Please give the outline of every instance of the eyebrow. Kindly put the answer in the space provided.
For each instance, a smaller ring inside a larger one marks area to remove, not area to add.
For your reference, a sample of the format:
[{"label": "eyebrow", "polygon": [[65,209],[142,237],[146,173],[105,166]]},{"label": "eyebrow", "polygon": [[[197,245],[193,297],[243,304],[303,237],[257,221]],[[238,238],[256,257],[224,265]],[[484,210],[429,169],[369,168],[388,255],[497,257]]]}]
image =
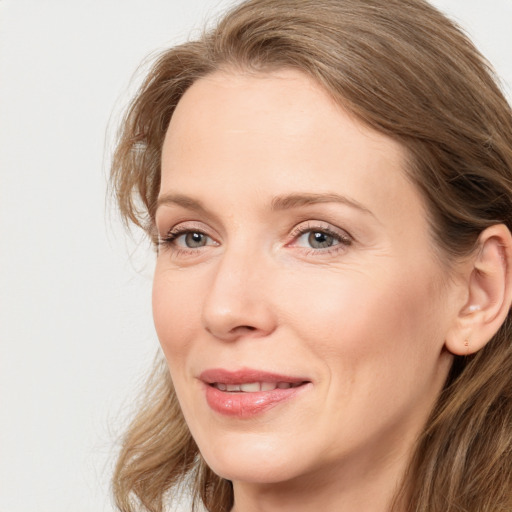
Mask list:
[{"label": "eyebrow", "polygon": [[[362,204],[351,198],[335,193],[299,193],[295,194],[288,194],[274,197],[271,202],[271,211],[279,211],[317,204],[326,203],[339,203],[356,209],[364,213],[374,216],[372,212]],[[161,196],[157,199],[156,210],[163,205],[170,206],[174,205],[189,209],[205,214],[209,213],[207,208],[199,201],[188,196],[180,194],[166,194]]]},{"label": "eyebrow", "polygon": [[273,211],[283,210],[322,203],[339,203],[356,209],[373,216],[373,213],[363,205],[355,200],[345,196],[335,193],[322,193],[316,194],[310,193],[304,194],[292,194],[275,197],[270,204]]},{"label": "eyebrow", "polygon": [[177,194],[165,194],[165,195],[158,197],[155,212],[161,206],[174,206],[172,205],[180,206],[184,208],[193,210],[197,211],[201,213],[208,213],[207,209],[203,206],[201,202],[190,197],[185,195]]}]

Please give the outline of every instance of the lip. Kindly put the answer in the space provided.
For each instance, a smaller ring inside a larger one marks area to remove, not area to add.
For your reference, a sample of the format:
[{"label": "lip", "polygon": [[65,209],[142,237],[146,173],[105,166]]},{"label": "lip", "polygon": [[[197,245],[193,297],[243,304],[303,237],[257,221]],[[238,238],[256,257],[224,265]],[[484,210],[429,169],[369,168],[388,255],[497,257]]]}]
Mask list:
[{"label": "lip", "polygon": [[[306,389],[311,382],[306,378],[291,376],[251,369],[244,369],[233,371],[222,369],[210,369],[201,373],[199,377],[204,385],[207,403],[212,410],[226,416],[242,418],[249,418],[261,414],[274,407],[290,400]],[[255,382],[270,382],[274,383],[285,382],[291,384],[295,387],[281,389],[277,388],[269,391],[245,392],[234,392],[222,391],[212,384],[217,383],[229,385],[254,383]]]}]

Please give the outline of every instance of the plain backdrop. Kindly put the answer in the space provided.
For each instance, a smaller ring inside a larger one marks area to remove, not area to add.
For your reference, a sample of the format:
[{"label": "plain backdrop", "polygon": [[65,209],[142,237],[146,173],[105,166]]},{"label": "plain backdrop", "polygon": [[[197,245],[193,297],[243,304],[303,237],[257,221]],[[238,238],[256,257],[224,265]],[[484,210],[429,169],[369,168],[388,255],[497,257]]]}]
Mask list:
[{"label": "plain backdrop", "polygon": [[[187,39],[232,2],[211,0],[0,0],[0,512],[111,512],[109,480],[119,435],[138,389],[158,347],[151,320],[150,295],[153,254],[149,246],[128,238],[106,202],[109,144],[120,113],[141,77],[133,73],[147,54]],[[438,0],[434,3],[457,19],[496,68],[510,99],[512,93],[512,0]]]}]

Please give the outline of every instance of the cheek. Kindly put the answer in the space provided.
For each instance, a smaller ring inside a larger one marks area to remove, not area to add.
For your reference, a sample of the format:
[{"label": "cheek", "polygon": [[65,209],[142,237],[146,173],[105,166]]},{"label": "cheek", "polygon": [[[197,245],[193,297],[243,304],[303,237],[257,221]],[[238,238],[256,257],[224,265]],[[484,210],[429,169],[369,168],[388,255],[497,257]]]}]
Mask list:
[{"label": "cheek", "polygon": [[341,431],[356,444],[363,443],[373,431],[390,432],[411,421],[422,422],[445,378],[448,366],[439,374],[439,360],[443,344],[442,306],[430,275],[413,280],[398,267],[393,273],[388,268],[386,273],[341,272],[324,279],[319,274],[314,277],[303,273],[300,287],[291,279],[286,283],[289,318],[287,325],[292,338],[300,339],[302,346],[306,346],[309,365],[317,370],[319,388],[324,396],[324,403],[330,405],[318,413],[316,421],[327,432],[331,432],[333,441],[330,446],[333,454],[338,454],[340,448],[336,432]]},{"label": "cheek", "polygon": [[295,334],[310,345],[311,349],[325,361],[335,360],[344,367],[343,375],[354,373],[358,361],[363,365],[371,365],[379,358],[384,369],[391,358],[397,365],[402,361],[417,362],[428,353],[437,356],[442,347],[443,339],[439,294],[430,276],[412,278],[412,273],[408,273],[398,265],[395,269],[387,267],[380,272],[375,265],[371,271],[347,269],[337,271],[302,272],[300,276],[289,274],[276,293],[276,306],[289,329],[295,330]]},{"label": "cheek", "polygon": [[178,273],[165,270],[164,266],[157,263],[153,282],[152,301],[153,316],[156,332],[163,350],[168,362],[175,361],[185,356],[188,348],[200,323],[201,316],[200,312],[201,302],[199,298],[203,292],[200,282],[186,278]]}]

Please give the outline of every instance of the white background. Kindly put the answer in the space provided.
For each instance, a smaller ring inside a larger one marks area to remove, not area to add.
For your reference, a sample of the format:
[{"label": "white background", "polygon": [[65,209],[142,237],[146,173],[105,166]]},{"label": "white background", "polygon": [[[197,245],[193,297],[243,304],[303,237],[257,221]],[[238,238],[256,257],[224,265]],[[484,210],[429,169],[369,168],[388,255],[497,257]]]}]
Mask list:
[{"label": "white background", "polygon": [[[105,203],[108,166],[107,127],[115,128],[115,120],[138,80],[130,81],[140,61],[151,52],[182,41],[199,30],[207,19],[232,2],[217,0],[0,0],[0,512],[112,512],[108,485],[118,434],[156,349],[150,309],[152,251],[144,244],[131,256],[136,245],[127,237]],[[512,0],[438,0],[434,3],[460,20],[503,79],[509,99],[512,95]]]}]

